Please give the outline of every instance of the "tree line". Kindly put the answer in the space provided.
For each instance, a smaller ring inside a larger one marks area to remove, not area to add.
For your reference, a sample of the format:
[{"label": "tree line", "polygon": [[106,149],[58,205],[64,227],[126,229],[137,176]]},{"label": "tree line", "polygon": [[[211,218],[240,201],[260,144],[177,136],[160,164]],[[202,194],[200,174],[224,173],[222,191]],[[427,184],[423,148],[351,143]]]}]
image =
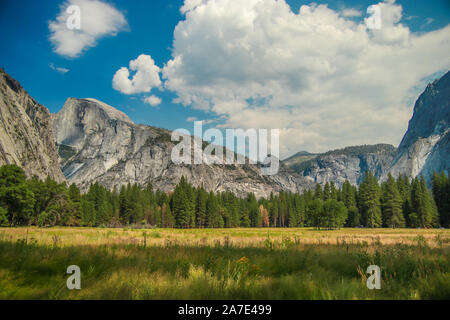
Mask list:
[{"label": "tree line", "polygon": [[193,187],[183,176],[173,191],[167,193],[160,190],[154,190],[151,183],[144,187],[129,184],[118,189],[109,190],[97,183],[91,185],[86,193],[82,194],[75,184],[58,183],[48,177],[44,182],[35,177],[27,179],[22,169],[14,165],[0,166],[0,226],[21,226],[25,225],[48,226],[87,226],[96,227],[149,226],[168,228],[222,228],[245,227],[312,227],[330,229],[345,227],[389,227],[393,228],[408,227],[430,228],[435,227],[449,227],[450,217],[450,179],[445,173],[434,174],[430,191],[423,177],[411,179],[403,175],[395,179],[390,174],[387,180],[380,184],[371,172],[366,172],[363,182],[358,188],[345,181],[342,187],[337,189],[333,182],[322,185],[317,184],[314,190],[308,190],[301,194],[282,191],[278,195],[272,194],[267,198],[257,199],[253,193],[249,193],[245,198],[239,198],[231,192],[208,192],[202,187]]}]

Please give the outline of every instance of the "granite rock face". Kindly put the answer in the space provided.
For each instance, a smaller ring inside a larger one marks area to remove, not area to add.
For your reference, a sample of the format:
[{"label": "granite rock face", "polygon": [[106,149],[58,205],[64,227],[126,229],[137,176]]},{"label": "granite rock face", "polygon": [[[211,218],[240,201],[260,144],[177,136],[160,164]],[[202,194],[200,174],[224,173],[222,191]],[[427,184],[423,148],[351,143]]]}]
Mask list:
[{"label": "granite rock face", "polygon": [[61,158],[62,170],[69,183],[75,183],[85,192],[92,182],[98,182],[108,188],[118,188],[129,183],[134,184],[145,185],[151,182],[154,187],[166,191],[172,191],[183,175],[195,186],[203,186],[209,191],[230,191],[241,197],[252,191],[258,197],[269,196],[271,192],[277,193],[282,190],[298,192],[311,186],[306,179],[282,165],[278,174],[273,176],[262,176],[259,165],[210,165],[206,164],[196,165],[175,164],[171,160],[171,153],[175,143],[171,141],[171,131],[149,126],[135,124],[123,113],[97,100],[69,98],[62,109],[55,115],[54,128]]},{"label": "granite rock face", "polygon": [[349,147],[342,149],[330,151],[325,153],[316,155],[303,153],[285,160],[290,166],[295,171],[311,181],[323,185],[327,182],[331,182],[340,187],[347,180],[354,185],[358,185],[363,181],[365,171],[371,171],[379,179],[389,167],[396,153],[396,148],[391,145],[383,144],[377,145],[369,145]]},{"label": "granite rock face", "polygon": [[356,186],[363,181],[365,171],[371,171],[380,181],[385,181],[390,173],[395,177],[406,174],[410,179],[422,174],[429,184],[434,171],[450,173],[450,71],[441,78],[428,85],[426,89],[419,97],[414,108],[414,113],[406,133],[397,149],[390,145],[382,144],[371,146],[348,147],[341,150],[336,150],[321,154],[312,154],[305,152],[301,152],[284,161],[290,168],[314,182],[322,185],[331,181],[340,187],[346,179]]},{"label": "granite rock face", "polygon": [[408,129],[399,146],[397,154],[390,168],[386,173],[384,179],[389,172],[395,177],[404,174],[413,178],[422,174],[429,184],[434,171],[439,172],[445,171],[448,175],[450,166],[450,72],[447,72],[442,78],[429,84],[425,90],[420,96],[416,102],[413,116],[409,123]]},{"label": "granite rock face", "polygon": [[0,69],[0,165],[11,164],[15,164],[23,168],[28,177],[36,176],[42,179],[49,177],[59,182],[65,181],[64,177],[58,164],[58,158],[53,131],[52,117],[48,109],[38,103],[24,90],[20,84],[2,69]]}]

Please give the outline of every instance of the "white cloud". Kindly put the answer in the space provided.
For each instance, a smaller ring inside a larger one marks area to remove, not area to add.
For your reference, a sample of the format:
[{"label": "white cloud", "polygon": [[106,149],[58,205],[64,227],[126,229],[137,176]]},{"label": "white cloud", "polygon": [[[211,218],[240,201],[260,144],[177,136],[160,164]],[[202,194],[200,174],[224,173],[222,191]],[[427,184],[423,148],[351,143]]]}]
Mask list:
[{"label": "white cloud", "polygon": [[186,18],[175,27],[172,58],[163,68],[164,87],[176,93],[178,102],[215,113],[224,119],[223,127],[281,128],[281,155],[285,156],[304,149],[316,152],[349,145],[384,142],[398,144],[407,127],[414,100],[425,87],[424,80],[431,75],[450,69],[450,26],[432,32],[417,34],[411,32],[408,27],[400,23],[403,8],[391,0],[380,4],[383,22],[382,30],[368,30],[363,21],[348,18],[324,5],[302,5],[298,13],[292,12],[285,0],[248,0],[244,1],[226,0],[186,0],[181,10]]},{"label": "white cloud", "polygon": [[[150,92],[153,87],[161,87],[161,82],[159,74],[161,69],[157,66],[156,67],[154,60],[148,55],[141,54],[136,60],[131,60],[129,64],[129,68],[123,67],[116,72],[113,78],[113,88],[125,94],[132,94]],[[130,73],[129,69],[137,73],[129,80]]]},{"label": "white cloud", "polygon": [[363,13],[360,11],[356,9],[350,8],[346,8],[341,11],[341,15],[344,17],[348,17],[350,18],[354,17],[358,17],[362,16]]},{"label": "white cloud", "polygon": [[[77,57],[87,48],[96,46],[98,39],[108,35],[114,36],[120,31],[125,30],[128,26],[127,22],[122,13],[109,4],[98,0],[67,0],[61,7],[61,11],[54,21],[49,21],[50,40],[54,47],[54,51],[60,55],[72,58]],[[66,10],[70,5],[77,5],[80,9],[81,24],[80,29],[69,29],[67,26],[67,21],[70,15]]]},{"label": "white cloud", "polygon": [[[199,119],[196,117],[189,117],[185,119],[187,122],[202,121],[202,124],[205,125],[206,125],[220,121],[220,117],[219,119]],[[221,126],[216,126],[219,127]]]},{"label": "white cloud", "polygon": [[162,99],[154,95],[151,95],[151,96],[144,98],[144,103],[149,104],[151,106],[157,106],[161,104],[162,100]]},{"label": "white cloud", "polygon": [[49,66],[51,69],[56,71],[60,73],[60,74],[64,74],[70,71],[69,69],[61,67],[57,67],[52,63],[50,63]]}]

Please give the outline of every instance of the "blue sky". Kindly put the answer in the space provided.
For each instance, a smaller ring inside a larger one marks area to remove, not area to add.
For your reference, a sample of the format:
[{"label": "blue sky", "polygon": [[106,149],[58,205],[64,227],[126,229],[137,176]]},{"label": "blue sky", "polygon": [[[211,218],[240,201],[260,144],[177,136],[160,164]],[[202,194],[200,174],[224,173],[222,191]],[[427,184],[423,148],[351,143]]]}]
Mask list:
[{"label": "blue sky", "polygon": [[[423,89],[424,83],[433,77],[442,75],[449,68],[448,58],[437,66],[431,62],[433,57],[440,57],[446,48],[431,48],[437,52],[430,56],[430,67],[414,74],[414,81],[398,90],[403,107],[393,100],[379,102],[402,110],[398,122],[389,123],[386,135],[376,132],[378,122],[366,124],[368,134],[354,134],[359,128],[336,133],[335,139],[325,138],[329,133],[314,124],[320,119],[335,118],[329,111],[314,115],[310,108],[314,100],[306,100],[306,94],[290,97],[291,93],[272,88],[266,97],[259,90],[247,96],[237,89],[207,107],[200,102],[191,101],[185,105],[172,101],[180,95],[187,99],[200,96],[203,101],[211,101],[221,94],[207,95],[218,87],[201,84],[199,80],[206,72],[205,81],[210,83],[224,79],[222,87],[254,88],[255,78],[244,79],[246,74],[233,73],[233,67],[239,67],[239,62],[230,63],[230,73],[237,74],[235,79],[229,76],[226,68],[218,69],[216,78],[209,73],[207,67],[198,67],[195,63],[204,61],[214,67],[229,60],[215,60],[213,51],[208,55],[208,45],[203,49],[205,56],[182,52],[193,48],[181,42],[174,46],[174,28],[187,17],[179,11],[185,1],[153,1],[123,0],[105,1],[126,18],[127,27],[114,34],[96,39],[96,45],[85,49],[76,57],[69,57],[56,53],[50,39],[49,21],[55,21],[66,1],[13,0],[0,2],[0,36],[2,43],[0,54],[0,66],[20,82],[33,97],[52,112],[57,112],[68,97],[86,98],[91,97],[105,102],[125,112],[134,122],[171,129],[182,128],[193,129],[193,124],[186,119],[193,118],[206,120],[229,119],[209,124],[238,127],[270,127],[271,119],[279,119],[277,126],[283,128],[283,123],[286,123],[285,141],[286,149],[281,153],[286,156],[303,148],[315,152],[357,143],[389,142],[395,144],[399,142],[407,125],[406,121],[411,114],[411,98]],[[122,67],[126,67],[141,54],[149,55],[160,69],[177,55],[192,58],[190,65],[173,70],[173,84],[164,89],[152,88],[151,92],[145,92],[128,95],[114,89],[112,83],[113,76]],[[400,23],[418,37],[446,27],[450,24],[450,5],[448,0],[420,1],[395,1],[395,6],[401,6],[403,10]],[[345,17],[359,25],[367,15],[366,8],[378,1],[314,1],[319,4],[326,4],[333,12],[341,12],[346,9],[358,10],[362,15]],[[192,31],[188,40],[198,47],[205,44],[202,39],[208,39],[208,21],[200,15],[192,15],[184,30]],[[306,78],[313,83],[321,77],[314,78],[311,71],[303,66],[292,66],[298,69],[299,79],[292,80],[292,87],[303,81],[302,72],[311,72]],[[161,105],[153,107],[143,102],[143,98],[152,94],[162,99]],[[297,15],[301,5],[310,5],[310,1],[291,0],[286,2]],[[343,70],[345,63],[337,62],[337,66],[333,68],[334,57],[323,58],[331,70]],[[303,120],[287,124],[284,113],[291,115],[301,114]],[[195,86],[181,86],[175,83],[175,79],[189,80],[194,78]],[[414,48],[436,41],[439,45],[446,36],[442,35],[440,40],[425,40],[412,44]],[[225,17],[213,27],[226,30],[229,17]],[[259,110],[260,106],[252,101],[278,101]],[[290,86],[284,79],[292,79],[292,75],[284,75],[279,70],[282,86]],[[292,138],[299,132],[308,131],[308,125],[314,134],[306,134],[300,139]],[[389,54],[399,45],[402,39],[390,44]],[[286,48],[286,52],[304,52],[304,48]],[[376,102],[363,101],[360,109],[372,103],[375,109]],[[347,51],[344,43],[338,51],[345,55]],[[55,68],[64,68],[70,70],[65,73],[58,72]],[[339,127],[346,118],[344,113],[340,123],[332,124]],[[342,96],[342,89],[336,89],[336,96]],[[196,24],[205,23],[203,28],[195,29]],[[253,54],[258,51],[257,46],[251,48]],[[279,81],[276,75],[271,83]],[[189,12],[194,13],[197,8],[193,7]],[[380,63],[376,56],[373,63]],[[332,91],[327,85],[323,90]],[[356,54],[348,51],[349,57]],[[326,100],[317,102],[326,105]],[[233,52],[232,58],[240,54]],[[284,60],[282,54],[277,61]],[[176,54],[171,50],[176,46]],[[309,56],[302,56],[303,61]]]}]

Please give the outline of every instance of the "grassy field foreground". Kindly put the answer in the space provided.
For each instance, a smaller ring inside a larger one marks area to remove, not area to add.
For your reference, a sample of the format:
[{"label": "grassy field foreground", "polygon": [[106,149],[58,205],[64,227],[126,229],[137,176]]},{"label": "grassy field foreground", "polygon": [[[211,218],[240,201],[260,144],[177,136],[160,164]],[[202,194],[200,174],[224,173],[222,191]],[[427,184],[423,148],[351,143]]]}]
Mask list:
[{"label": "grassy field foreground", "polygon": [[[320,231],[306,228],[292,229],[224,229],[184,230],[162,229],[142,230],[79,228],[2,228],[0,232],[0,299],[450,299],[450,230],[388,229],[346,229],[330,231]],[[367,267],[373,264],[380,266],[382,273],[382,290],[370,290],[366,287]],[[68,290],[66,285],[68,265],[78,265],[81,270],[81,290]]]}]

